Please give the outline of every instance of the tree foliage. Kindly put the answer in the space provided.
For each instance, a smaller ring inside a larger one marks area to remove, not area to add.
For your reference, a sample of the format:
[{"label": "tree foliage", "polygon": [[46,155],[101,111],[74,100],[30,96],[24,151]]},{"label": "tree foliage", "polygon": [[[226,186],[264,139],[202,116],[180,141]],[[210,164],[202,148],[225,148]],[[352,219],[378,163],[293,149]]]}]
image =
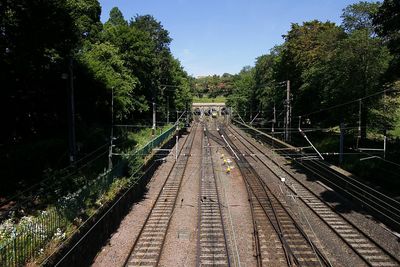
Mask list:
[{"label": "tree foliage", "polygon": [[117,119],[121,119],[126,118],[129,113],[136,110],[143,111],[148,110],[148,106],[144,104],[144,96],[135,96],[136,87],[138,83],[138,79],[131,74],[124,64],[124,62],[119,52],[118,48],[109,43],[98,43],[93,45],[81,56],[81,62],[89,69],[96,81],[100,81],[111,95],[111,91],[115,91],[114,98],[116,105],[116,115]]},{"label": "tree foliage", "polygon": [[[172,108],[176,105],[183,110],[191,100],[190,78],[170,52],[169,46],[172,40],[164,26],[151,15],[138,15],[128,22],[118,8],[112,8],[108,22],[103,24],[100,20],[101,7],[97,0],[4,0],[0,2],[0,78],[1,84],[0,96],[3,101],[0,110],[3,127],[1,132],[2,162],[19,162],[10,153],[16,145],[22,146],[41,142],[49,145],[43,146],[43,155],[52,154],[43,160],[31,161],[36,171],[31,168],[30,176],[40,176],[43,169],[57,165],[67,164],[68,104],[69,81],[73,79],[77,139],[80,151],[89,151],[108,141],[111,122],[111,99],[114,98],[114,122],[128,124],[149,123],[151,116],[150,108],[154,100],[157,104],[158,118],[162,120],[166,117],[166,106]],[[33,156],[36,151],[29,151]]]},{"label": "tree foliage", "polygon": [[233,90],[232,94],[228,97],[227,104],[230,106],[244,118],[248,118],[251,114],[253,110],[253,106],[255,99],[255,95],[253,90],[254,86],[254,68],[249,66],[245,66],[238,74],[234,76],[233,83]]},{"label": "tree foliage", "polygon": [[224,73],[224,74],[220,76],[218,75],[214,75],[198,77],[195,79],[194,84],[193,93],[198,97],[208,96],[209,97],[214,98],[218,96],[227,96],[232,92],[234,76],[228,73]]},{"label": "tree foliage", "polygon": [[[31,1],[24,0],[12,1],[6,0],[1,3],[0,31],[1,79],[4,89],[1,93],[5,103],[2,107],[2,115],[9,126],[7,131],[2,132],[2,140],[20,140],[33,137],[54,128],[66,129],[66,92],[67,82],[62,79],[68,71],[70,59],[74,60],[74,83],[76,92],[77,116],[87,126],[93,118],[91,110],[99,109],[100,114],[106,114],[110,109],[111,90],[114,91],[117,119],[121,120],[150,117],[149,110],[150,103],[154,100],[159,104],[160,110],[164,110],[167,94],[171,99],[171,103],[178,102],[181,106],[191,99],[191,95],[177,96],[181,90],[186,90],[188,86],[188,76],[179,63],[171,54],[169,47],[172,40],[160,22],[150,15],[137,16],[128,23],[118,8],[113,8],[110,13],[110,19],[103,25],[100,21],[101,6],[97,0],[65,0]],[[103,118],[97,118],[95,123],[109,124],[110,116]],[[161,91],[163,85],[173,85],[165,94]]]},{"label": "tree foliage", "polygon": [[375,15],[373,21],[375,28],[375,30],[378,34],[383,40],[393,55],[390,67],[388,71],[388,77],[392,80],[400,78],[400,2],[395,0],[385,0],[379,8],[378,12]]},{"label": "tree foliage", "polygon": [[341,17],[343,20],[342,25],[345,30],[349,33],[354,31],[368,29],[371,34],[372,34],[374,30],[372,18],[377,14],[380,4],[379,2],[371,2],[361,1],[361,2],[349,5],[344,9]]},{"label": "tree foliage", "polygon": [[[327,108],[370,95],[383,90],[388,86],[387,74],[390,69],[390,63],[400,55],[397,49],[399,24],[399,6],[396,1],[389,0],[382,4],[364,1],[350,5],[343,10],[341,26],[331,22],[309,21],[300,24],[294,23],[289,31],[284,36],[284,43],[272,49],[270,53],[258,57],[250,79],[242,72],[237,75],[240,82],[235,84],[232,94],[229,98],[229,102],[239,113],[243,117],[249,116],[250,121],[256,114],[255,110],[262,111],[265,122],[271,121],[273,108],[277,109],[278,120],[283,120],[282,112],[285,106],[286,92],[286,80],[290,82],[293,121],[300,115],[306,116],[303,120],[327,127],[335,126],[344,121],[350,125],[357,126],[359,118],[358,103],[331,110],[327,112],[317,112]],[[375,100],[369,99],[362,101],[361,132],[362,138],[366,137],[367,128],[380,133],[394,126],[397,100],[389,95],[385,101],[380,95]],[[313,113],[312,117],[307,118],[308,113]],[[243,89],[243,83],[247,83],[247,87]]]}]

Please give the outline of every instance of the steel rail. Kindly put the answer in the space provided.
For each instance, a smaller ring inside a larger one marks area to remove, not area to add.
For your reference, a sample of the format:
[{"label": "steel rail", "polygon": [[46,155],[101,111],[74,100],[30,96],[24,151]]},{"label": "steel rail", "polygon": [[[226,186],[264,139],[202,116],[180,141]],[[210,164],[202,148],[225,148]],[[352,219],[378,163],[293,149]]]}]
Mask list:
[{"label": "steel rail", "polygon": [[257,266],[260,267],[262,266],[262,259],[261,250],[260,239],[259,235],[257,222],[255,218],[254,209],[254,204],[251,196],[252,192],[251,193],[248,186],[246,182],[246,190],[249,197],[249,201],[251,214],[253,227],[254,245],[255,255],[257,262]]},{"label": "steel rail", "polygon": [[[232,131],[230,132],[234,132],[242,138],[237,140],[241,142],[248,148],[250,152],[254,152],[248,146],[244,144],[244,140],[245,141],[272,162],[275,166],[281,170],[290,177],[303,188],[314,197],[324,204],[334,213],[343,220],[354,228],[360,235],[379,248],[385,254],[398,265],[400,265],[400,261],[393,255],[360,229],[355,224],[339,213],[337,213],[333,207],[322,199],[317,194],[310,190],[308,188],[305,184],[284,168],[279,165],[272,157],[265,153],[258,147],[248,140],[247,140],[245,136],[231,126]],[[355,246],[358,244],[351,244],[340,232],[340,230],[336,229],[320,214],[312,207],[309,202],[304,200],[300,195],[299,198],[306,206],[310,208],[312,212],[324,222],[331,230],[337,234],[339,238],[351,248],[366,264],[370,266],[374,266],[364,253],[359,252]],[[274,174],[276,178],[280,179],[279,175],[267,164],[257,155],[255,155],[259,162],[260,162]],[[289,190],[291,190],[295,195],[299,195],[294,189],[288,186]]]},{"label": "steel rail", "polygon": [[[300,166],[307,169],[321,178],[337,189],[343,191],[343,193],[357,200],[360,204],[365,205],[373,212],[388,222],[390,222],[396,229],[400,229],[400,203],[392,198],[366,185],[357,179],[340,173],[325,163],[319,160],[314,160],[310,159],[306,161],[302,161],[296,158],[280,149],[279,153],[286,156]],[[245,126],[250,130],[262,134],[264,141],[269,142],[274,142],[273,146],[277,145],[284,148],[288,148],[296,150],[296,148],[290,145],[256,129],[237,121],[235,122]],[[323,172],[328,172],[337,178],[335,181],[324,176]],[[300,156],[303,154],[299,153],[297,154]]]},{"label": "steel rail", "polygon": [[[169,171],[167,177],[162,186],[159,192],[143,225],[140,230],[138,235],[127,256],[124,263],[124,266],[130,266],[129,261],[133,255],[134,251],[138,244],[142,235],[144,232],[153,213],[153,211],[159,202],[160,197],[163,192],[165,187],[171,178],[171,175],[175,169],[178,161],[174,161],[173,165]],[[184,142],[179,153],[179,157],[178,158],[182,156],[186,156],[183,170],[182,175],[183,176],[187,166],[188,155],[181,153],[185,150],[190,152],[196,135],[197,123],[196,127],[191,127],[191,131],[189,135]],[[169,217],[162,239],[160,246],[160,251],[156,257],[154,267],[158,264],[160,258],[169,226],[171,217],[175,206],[177,197],[179,193],[180,186],[182,181],[182,177],[180,177],[180,181],[178,186],[178,190],[175,195],[173,204],[172,205],[172,210]],[[191,137],[189,142],[190,143],[186,144],[190,136]],[[136,263],[132,265],[137,266]],[[141,263],[138,264],[140,267]],[[193,128],[195,129],[193,133]]]},{"label": "steel rail", "polygon": [[[323,254],[308,237],[304,231],[296,221],[289,213],[284,206],[267,185],[266,185],[244,157],[245,156],[241,155],[241,161],[245,163],[247,169],[254,174],[255,178],[261,185],[263,191],[267,197],[269,202],[272,209],[273,217],[275,217],[275,226],[274,228],[277,233],[283,239],[281,239],[283,247],[287,249],[287,255],[294,260],[294,262],[297,266],[301,266],[301,264],[297,258],[294,252],[288,244],[286,239],[282,232],[282,227],[279,223],[280,221],[276,210],[277,206],[273,204],[274,201],[281,207],[279,208],[285,212],[292,222],[296,230],[303,236],[304,240],[310,247],[310,249],[314,251],[317,256],[317,259],[325,266],[331,266],[329,262]],[[231,142],[236,151],[239,151],[238,147],[233,143],[229,137],[227,137]],[[255,194],[258,200],[263,208],[264,208],[258,195]],[[267,215],[269,219],[273,219],[272,218],[265,209]],[[250,187],[253,191],[255,193],[255,188]],[[293,264],[289,261],[288,264],[290,266]],[[246,175],[242,176],[247,179]],[[273,200],[271,199],[270,195],[272,196]],[[223,132],[223,130],[220,131]]]},{"label": "steel rail", "polygon": [[[229,254],[227,236],[222,211],[222,207],[216,179],[215,171],[211,154],[211,149],[208,142],[208,130],[206,125],[204,125],[204,133],[201,144],[202,148],[202,164],[200,181],[200,191],[198,225],[198,245],[196,261],[197,261],[197,266],[208,265],[224,265],[231,266]],[[222,232],[223,237],[222,244],[225,255],[219,254],[217,247],[213,247],[218,243],[217,237],[219,232]],[[211,243],[213,250],[203,246],[209,245],[209,239],[213,240]],[[215,193],[216,200],[210,199]],[[219,223],[215,224],[215,221],[211,218],[215,218]],[[214,206],[218,206],[218,210],[214,210]],[[203,217],[207,214],[208,218]],[[213,201],[212,203],[208,203],[208,201]],[[212,258],[209,260],[203,258],[205,258]],[[207,187],[207,182],[208,184],[211,187]],[[205,237],[201,235],[205,233]],[[218,227],[222,227],[219,230]]]}]

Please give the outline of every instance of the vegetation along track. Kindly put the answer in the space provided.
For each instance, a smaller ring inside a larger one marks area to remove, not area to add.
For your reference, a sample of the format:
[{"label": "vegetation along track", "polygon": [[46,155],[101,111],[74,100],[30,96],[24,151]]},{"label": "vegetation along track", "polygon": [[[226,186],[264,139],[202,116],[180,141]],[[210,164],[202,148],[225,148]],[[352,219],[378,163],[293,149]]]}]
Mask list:
[{"label": "vegetation along track", "polygon": [[207,133],[208,131],[204,124],[204,135],[202,141],[202,160],[200,185],[200,189],[198,237],[197,266],[230,266],[230,262],[227,244],[227,240],[220,200],[212,158],[210,145]]},{"label": "vegetation along track", "polygon": [[125,262],[125,266],[157,266],[161,255],[163,246],[170,222],[175,206],[177,197],[180,189],[183,176],[185,172],[193,143],[196,135],[198,124],[195,124],[192,128],[192,130],[183,145],[178,158],[172,167],[162,188],[159,193],[155,202],[133,246]]},{"label": "vegetation along track", "polygon": [[[253,202],[258,202],[267,218],[260,222],[265,223],[269,222],[280,241],[283,251],[282,257],[280,263],[286,262],[286,266],[330,266],[329,262],[322,253],[309,238],[306,233],[289,213],[284,205],[275,195],[256,172],[229,137],[225,134],[224,129],[220,128],[219,131],[222,137],[231,148],[240,171],[248,187],[250,192],[254,195]],[[254,209],[253,214],[258,214],[258,210]],[[269,237],[271,233],[264,235]],[[260,233],[257,234],[260,239]],[[252,205],[255,209],[257,206]],[[250,194],[250,201],[252,199]],[[264,248],[268,250],[269,248]]]},{"label": "vegetation along track", "polygon": [[276,178],[285,177],[290,179],[287,183],[289,190],[309,208],[335,233],[369,266],[399,266],[400,262],[385,249],[373,240],[359,228],[340,214],[335,212],[334,208],[325,202],[316,194],[310,190],[298,179],[292,174],[280,166],[278,162],[264,151],[259,144],[248,141],[244,135],[235,128],[229,127],[230,133],[248,150],[244,152],[253,157],[267,168],[270,172],[274,174]]}]

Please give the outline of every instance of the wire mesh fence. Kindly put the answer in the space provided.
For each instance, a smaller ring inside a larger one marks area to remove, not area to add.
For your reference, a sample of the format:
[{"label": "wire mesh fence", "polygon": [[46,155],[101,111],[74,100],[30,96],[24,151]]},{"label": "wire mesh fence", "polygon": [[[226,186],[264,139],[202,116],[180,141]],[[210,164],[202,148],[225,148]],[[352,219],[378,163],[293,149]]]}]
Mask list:
[{"label": "wire mesh fence", "polygon": [[164,144],[173,134],[175,130],[174,125],[155,138],[126,158],[121,160],[111,169],[107,170],[102,173],[95,179],[90,181],[76,192],[67,195],[61,198],[52,206],[43,211],[37,216],[29,216],[22,218],[16,225],[9,225],[12,229],[7,236],[0,236],[4,240],[0,240],[0,266],[21,266],[27,263],[31,259],[43,253],[44,249],[50,242],[64,239],[66,234],[65,231],[82,212],[85,207],[85,203],[90,199],[97,199],[109,189],[115,178],[124,176],[127,164],[137,158],[144,158],[150,155],[154,149]]}]

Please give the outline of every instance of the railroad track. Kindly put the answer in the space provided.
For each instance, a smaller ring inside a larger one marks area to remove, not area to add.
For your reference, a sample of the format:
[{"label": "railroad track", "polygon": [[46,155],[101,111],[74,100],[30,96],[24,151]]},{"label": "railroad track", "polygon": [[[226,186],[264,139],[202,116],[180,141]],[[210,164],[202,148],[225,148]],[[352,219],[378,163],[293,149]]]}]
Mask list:
[{"label": "railroad track", "polygon": [[373,240],[359,228],[343,216],[335,212],[334,208],[321,199],[319,196],[310,190],[298,179],[292,174],[283,168],[270,156],[261,149],[259,145],[251,142],[246,139],[244,135],[234,128],[230,127],[230,131],[245,148],[247,154],[253,157],[278,178],[282,177],[286,177],[290,179],[288,189],[299,199],[333,231],[337,235],[369,266],[400,266],[400,261],[389,252]]},{"label": "railroad track", "polygon": [[178,158],[171,169],[163,186],[159,193],[155,202],[140,232],[125,261],[125,266],[157,266],[160,258],[172,215],[174,210],[177,198],[181,185],[182,179],[186,169],[188,160],[194,140],[197,134],[197,124],[192,126],[192,130],[183,145]]},{"label": "railroad track", "polygon": [[204,128],[204,133],[202,141],[202,160],[200,186],[199,214],[198,227],[197,266],[230,266],[230,260],[228,250],[227,239],[222,212],[220,199],[213,164],[210,146],[208,136],[208,131],[205,125]]},{"label": "railroad track", "polygon": [[257,259],[258,266],[287,266],[287,257],[279,237],[272,224],[267,220],[265,212],[254,193],[251,190],[247,184],[246,184],[251,210],[253,222],[254,232],[255,251],[255,255]]},{"label": "railroad track", "polygon": [[237,121],[233,122],[246,127],[253,132],[260,134],[260,139],[265,143],[275,148],[277,152],[289,159],[322,180],[329,186],[338,191],[349,199],[353,200],[365,209],[369,210],[381,221],[385,223],[390,227],[399,232],[400,230],[400,201],[390,197],[367,185],[358,179],[349,174],[345,174],[333,166],[323,161],[314,159],[303,160],[304,154],[296,148],[254,128],[250,129],[247,125]]},{"label": "railroad track", "polygon": [[[271,237],[271,232],[265,233],[265,235],[260,234],[259,229],[261,230],[260,221],[263,225],[268,221],[270,226],[275,234],[279,239],[281,247],[282,257],[275,260],[278,265],[293,266],[330,266],[329,262],[321,252],[309,238],[305,232],[290,214],[285,206],[262,180],[247,160],[239,151],[240,151],[233,141],[225,134],[224,130],[220,128],[220,134],[225,138],[232,148],[233,151],[236,151],[235,159],[241,173],[251,193],[249,197],[253,208],[253,216],[256,221],[261,256],[262,258],[262,251],[266,249],[271,249],[271,247],[267,248],[262,248],[262,238]],[[264,220],[261,218],[262,214],[257,207],[261,207],[264,214]],[[265,262],[269,258],[261,259],[261,264]],[[278,248],[279,252],[279,246],[274,245]],[[260,219],[256,218],[260,215]]]}]

